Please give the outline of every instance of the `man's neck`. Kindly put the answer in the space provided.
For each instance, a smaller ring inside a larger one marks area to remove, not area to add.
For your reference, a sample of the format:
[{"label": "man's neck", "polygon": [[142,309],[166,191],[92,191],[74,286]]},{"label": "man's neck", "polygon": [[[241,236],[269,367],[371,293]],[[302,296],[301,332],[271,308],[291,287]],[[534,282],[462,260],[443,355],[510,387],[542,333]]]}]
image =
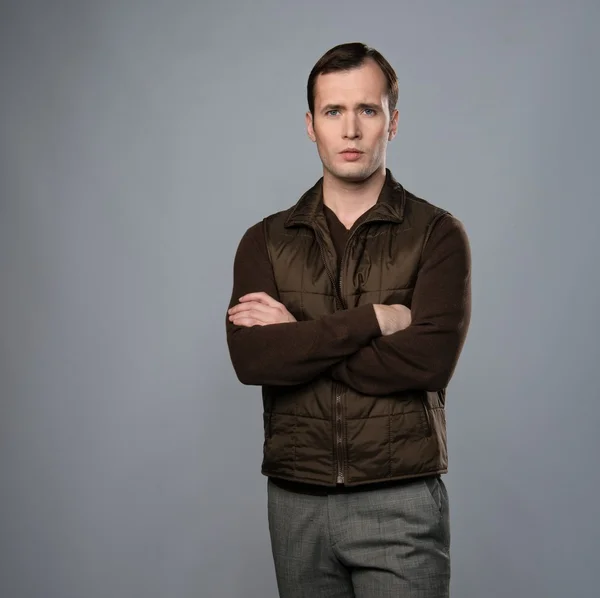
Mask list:
[{"label": "man's neck", "polygon": [[365,180],[357,183],[344,181],[337,178],[325,171],[323,178],[323,201],[326,206],[331,209],[346,228],[350,229],[354,223],[359,218],[368,210],[376,204],[386,178],[386,169],[382,167]]}]

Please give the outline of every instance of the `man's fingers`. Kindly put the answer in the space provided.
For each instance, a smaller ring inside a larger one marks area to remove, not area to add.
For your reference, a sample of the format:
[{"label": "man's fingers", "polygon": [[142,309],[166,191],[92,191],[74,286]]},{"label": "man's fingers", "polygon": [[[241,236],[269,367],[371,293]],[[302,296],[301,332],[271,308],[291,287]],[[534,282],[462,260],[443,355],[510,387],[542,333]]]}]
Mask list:
[{"label": "man's fingers", "polygon": [[229,318],[232,322],[238,320],[245,318],[250,318],[261,321],[266,323],[268,320],[268,314],[261,313],[260,311],[253,309],[246,310],[240,311],[230,315]]},{"label": "man's fingers", "polygon": [[228,312],[231,316],[232,315],[245,312],[252,310],[266,314],[271,313],[274,308],[266,305],[257,301],[249,301],[251,302],[242,303],[238,304],[230,309]]},{"label": "man's fingers", "polygon": [[259,309],[243,306],[245,308],[229,315],[229,320],[237,325],[239,322],[244,321],[251,320],[262,325],[273,323],[275,320],[275,316],[272,309],[261,305]]},{"label": "man's fingers", "polygon": [[288,312],[284,305],[272,299],[265,293],[253,293],[240,298],[241,303],[234,306],[228,310],[229,320],[236,324],[239,317],[253,318],[261,325],[275,324],[289,322],[296,322],[295,318]]},{"label": "man's fingers", "polygon": [[264,323],[251,317],[239,317],[232,321],[234,325],[245,327],[251,327],[257,325],[261,326],[265,325]]},{"label": "man's fingers", "polygon": [[266,305],[273,307],[277,307],[281,305],[281,304],[264,292],[256,292],[245,295],[238,300],[242,303],[250,301],[257,301]]}]

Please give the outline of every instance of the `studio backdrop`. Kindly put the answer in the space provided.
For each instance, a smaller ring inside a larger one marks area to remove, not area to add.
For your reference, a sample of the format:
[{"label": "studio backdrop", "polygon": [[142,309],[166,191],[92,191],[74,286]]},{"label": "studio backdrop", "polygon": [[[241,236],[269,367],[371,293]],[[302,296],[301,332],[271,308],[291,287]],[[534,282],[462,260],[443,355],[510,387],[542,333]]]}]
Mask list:
[{"label": "studio backdrop", "polygon": [[447,396],[452,552],[452,596],[464,598],[591,598],[598,595],[600,402],[598,397],[600,274],[599,258],[600,2],[580,0],[456,0],[341,2],[134,0],[121,2],[5,0],[0,3],[0,597],[5,598],[275,598],[276,588],[266,520],[266,480],[260,474],[262,435],[260,389],[240,385],[230,364],[225,339],[225,312],[231,291],[233,257],[242,233],[267,214],[290,207],[321,174],[316,149],[305,134],[306,80],[313,64],[330,46],[360,40],[379,49],[396,69],[400,83],[400,129],[388,152],[388,167],[407,189],[451,212],[465,224],[473,253],[473,311],[470,332]]}]

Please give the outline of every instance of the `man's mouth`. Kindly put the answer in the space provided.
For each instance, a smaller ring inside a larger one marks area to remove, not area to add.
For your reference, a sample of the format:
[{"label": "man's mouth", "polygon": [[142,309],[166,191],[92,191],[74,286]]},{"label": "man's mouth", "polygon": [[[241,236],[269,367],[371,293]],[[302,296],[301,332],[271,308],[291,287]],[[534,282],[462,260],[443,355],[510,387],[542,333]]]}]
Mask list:
[{"label": "man's mouth", "polygon": [[348,161],[354,161],[359,159],[363,154],[360,150],[352,148],[347,148],[340,152],[340,153],[343,158]]}]

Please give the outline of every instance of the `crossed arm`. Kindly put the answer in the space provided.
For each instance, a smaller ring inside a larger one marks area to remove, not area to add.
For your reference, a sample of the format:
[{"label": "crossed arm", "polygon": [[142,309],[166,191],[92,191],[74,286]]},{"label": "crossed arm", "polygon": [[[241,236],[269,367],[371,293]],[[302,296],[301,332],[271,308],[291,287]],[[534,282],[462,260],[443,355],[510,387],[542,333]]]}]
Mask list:
[{"label": "crossed arm", "polygon": [[334,313],[315,320],[297,322],[279,301],[261,225],[250,228],[239,245],[234,264],[234,285],[227,318],[227,339],[232,362],[241,383],[257,385],[291,385],[304,383],[324,373],[362,393],[382,395],[409,389],[439,390],[446,386],[451,377],[463,345],[470,319],[470,252],[467,238],[460,222],[449,215],[436,224],[424,251],[422,264],[414,290],[410,316],[389,306],[369,305]]}]

